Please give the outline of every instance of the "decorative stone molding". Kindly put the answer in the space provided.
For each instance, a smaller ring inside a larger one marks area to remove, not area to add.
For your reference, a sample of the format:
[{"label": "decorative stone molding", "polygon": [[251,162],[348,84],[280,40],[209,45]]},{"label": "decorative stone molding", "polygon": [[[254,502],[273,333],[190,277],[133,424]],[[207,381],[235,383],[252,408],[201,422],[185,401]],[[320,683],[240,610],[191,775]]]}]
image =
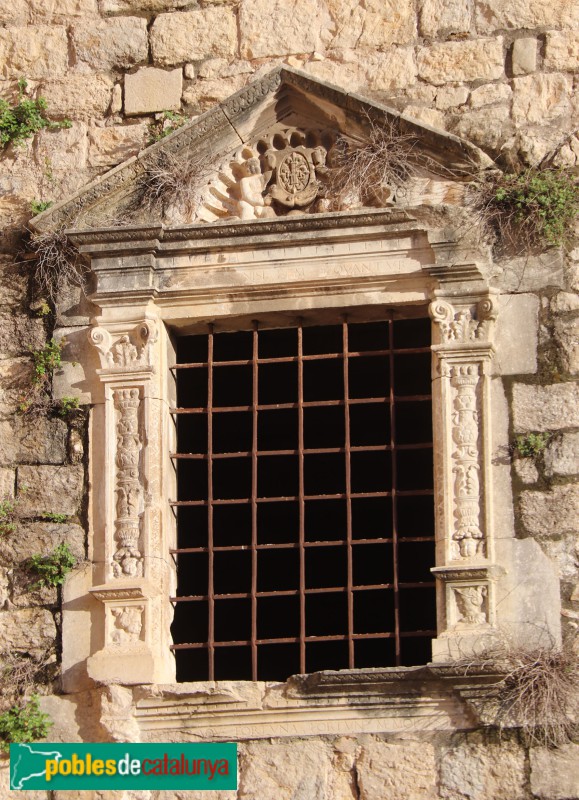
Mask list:
[{"label": "decorative stone molding", "polygon": [[142,443],[139,431],[139,418],[140,396],[139,388],[114,390],[114,405],[118,412],[117,429],[116,474],[116,492],[117,496],[115,526],[115,536],[116,546],[111,567],[115,578],[123,576],[140,577],[143,573],[143,558],[139,549],[141,505],[143,501],[140,470],[140,458]]},{"label": "decorative stone molding", "polygon": [[473,342],[490,342],[492,333],[492,326],[497,316],[497,307],[495,298],[489,295],[477,302],[475,314],[469,307],[455,309],[450,302],[440,299],[435,300],[430,307],[431,315],[435,323],[439,325],[442,343],[447,344],[451,343],[466,344]]}]

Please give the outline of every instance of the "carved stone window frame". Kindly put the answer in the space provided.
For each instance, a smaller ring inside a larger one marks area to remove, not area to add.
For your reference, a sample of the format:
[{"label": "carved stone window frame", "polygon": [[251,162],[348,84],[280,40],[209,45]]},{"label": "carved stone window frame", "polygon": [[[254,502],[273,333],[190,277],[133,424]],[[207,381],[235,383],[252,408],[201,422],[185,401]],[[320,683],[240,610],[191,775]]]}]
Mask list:
[{"label": "carved stone window frame", "polygon": [[497,561],[494,540],[495,519],[492,492],[490,372],[494,353],[493,330],[497,312],[497,296],[484,277],[484,265],[448,230],[430,230],[404,212],[367,210],[177,228],[151,227],[70,231],[71,240],[90,258],[97,284],[92,299],[100,309],[86,337],[99,363],[88,352],[81,360],[92,403],[90,464],[91,488],[90,515],[93,567],[68,586],[64,614],[64,687],[70,692],[92,683],[154,684],[175,682],[174,660],[169,648],[175,571],[168,554],[175,540],[175,523],[168,501],[175,494],[172,462],[174,388],[169,367],[173,357],[172,333],[190,332],[198,323],[231,318],[269,317],[311,309],[397,307],[429,304],[433,323],[432,370],[435,470],[436,554],[438,636],[433,643],[433,661],[444,662],[478,651],[482,642],[497,634],[501,616],[496,601],[498,585],[511,566]]}]

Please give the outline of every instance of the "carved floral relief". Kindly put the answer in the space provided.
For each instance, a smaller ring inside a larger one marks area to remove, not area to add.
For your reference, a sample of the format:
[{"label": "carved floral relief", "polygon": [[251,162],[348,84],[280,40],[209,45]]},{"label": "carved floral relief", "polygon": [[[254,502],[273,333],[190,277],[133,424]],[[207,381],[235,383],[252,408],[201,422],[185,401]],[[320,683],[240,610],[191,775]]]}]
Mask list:
[{"label": "carved floral relief", "polygon": [[113,627],[111,633],[111,641],[115,644],[122,644],[128,642],[138,641],[141,637],[141,633],[143,625],[142,619],[144,609],[144,605],[132,605],[130,606],[112,608],[111,613],[113,620]]},{"label": "carved floral relief", "polygon": [[139,430],[139,419],[140,394],[138,388],[114,390],[114,406],[118,413],[117,422],[116,467],[116,489],[115,539],[116,547],[111,565],[114,577],[137,577],[143,574],[143,561],[139,546],[142,491],[140,477],[140,454],[143,447]]}]

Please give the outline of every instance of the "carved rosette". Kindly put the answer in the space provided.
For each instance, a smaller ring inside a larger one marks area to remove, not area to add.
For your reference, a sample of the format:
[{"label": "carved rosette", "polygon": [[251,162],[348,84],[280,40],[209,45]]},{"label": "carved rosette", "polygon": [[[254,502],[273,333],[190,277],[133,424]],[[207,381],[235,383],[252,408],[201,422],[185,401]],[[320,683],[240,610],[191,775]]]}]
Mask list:
[{"label": "carved rosette", "polygon": [[480,525],[481,508],[480,495],[479,417],[477,406],[477,388],[479,381],[479,364],[460,364],[452,367],[450,381],[453,390],[452,435],[453,446],[452,459],[452,466],[454,493],[454,531],[452,535],[452,558],[469,558],[486,555],[484,535]]},{"label": "carved rosette", "polygon": [[143,561],[139,546],[142,493],[140,475],[140,458],[142,443],[139,431],[139,417],[140,393],[137,388],[115,390],[113,394],[115,408],[117,412],[116,483],[115,489],[116,494],[115,535],[116,548],[111,565],[114,577],[137,577],[143,574]]}]

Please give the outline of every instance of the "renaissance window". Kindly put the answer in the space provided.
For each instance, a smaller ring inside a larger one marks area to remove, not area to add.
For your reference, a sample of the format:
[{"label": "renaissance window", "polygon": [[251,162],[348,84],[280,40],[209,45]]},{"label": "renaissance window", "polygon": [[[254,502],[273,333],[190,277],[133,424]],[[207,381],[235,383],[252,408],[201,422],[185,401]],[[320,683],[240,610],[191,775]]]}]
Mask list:
[{"label": "renaissance window", "polygon": [[175,371],[177,383],[177,452],[172,454],[177,471],[177,498],[172,501],[178,522],[177,546],[172,552],[178,575],[173,632],[178,681],[217,679],[284,680],[291,674],[321,670],[419,664],[430,660],[430,641],[436,634],[434,581],[429,570],[434,564],[434,518],[430,360],[430,321],[426,318],[397,318],[391,311],[378,321],[358,322],[345,318],[339,324],[323,325],[300,319],[293,327],[271,328],[255,320],[250,330],[226,332],[210,326],[205,334],[178,338]]}]

